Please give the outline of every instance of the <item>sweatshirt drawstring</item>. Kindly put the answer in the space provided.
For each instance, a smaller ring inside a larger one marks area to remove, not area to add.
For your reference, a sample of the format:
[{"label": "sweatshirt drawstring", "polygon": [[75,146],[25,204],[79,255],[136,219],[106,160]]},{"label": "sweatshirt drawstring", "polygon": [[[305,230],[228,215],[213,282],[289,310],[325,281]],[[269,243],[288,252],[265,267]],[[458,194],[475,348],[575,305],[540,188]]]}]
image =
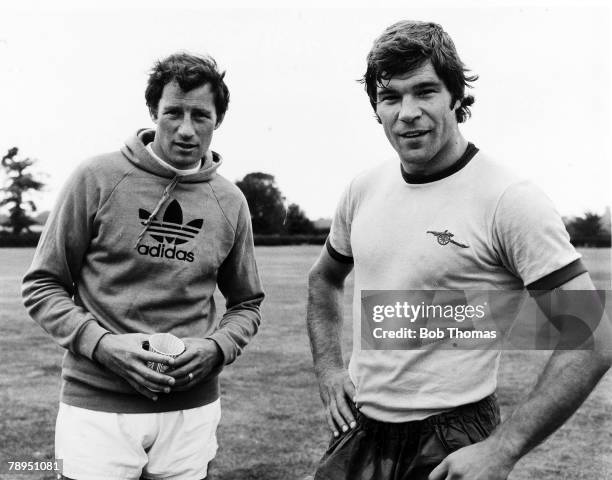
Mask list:
[{"label": "sweatshirt drawstring", "polygon": [[167,200],[175,188],[179,180],[179,175],[176,175],[172,180],[165,188],[163,193],[157,204],[152,212],[145,222],[144,227],[140,234],[138,235],[135,246],[134,248],[138,248],[140,242],[157,214],[162,206]]}]

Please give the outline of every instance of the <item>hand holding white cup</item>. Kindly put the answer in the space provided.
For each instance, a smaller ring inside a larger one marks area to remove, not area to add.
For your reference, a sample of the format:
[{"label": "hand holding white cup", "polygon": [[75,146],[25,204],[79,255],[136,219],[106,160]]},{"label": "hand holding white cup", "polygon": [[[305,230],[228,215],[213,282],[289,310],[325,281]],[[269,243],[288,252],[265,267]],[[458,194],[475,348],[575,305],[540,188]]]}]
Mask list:
[{"label": "hand holding white cup", "polygon": [[[157,333],[149,336],[149,351],[169,357],[175,358],[182,354],[185,350],[185,345],[183,341],[177,337],[169,333]],[[160,373],[165,373],[170,368],[169,365],[157,362],[147,362],[147,367],[148,367]]]}]

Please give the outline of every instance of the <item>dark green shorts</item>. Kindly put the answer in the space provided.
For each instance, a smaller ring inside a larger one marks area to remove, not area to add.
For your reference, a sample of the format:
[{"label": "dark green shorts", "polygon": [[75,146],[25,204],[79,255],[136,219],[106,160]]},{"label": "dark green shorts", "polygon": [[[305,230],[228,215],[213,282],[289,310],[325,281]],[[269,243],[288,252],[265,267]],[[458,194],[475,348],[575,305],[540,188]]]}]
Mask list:
[{"label": "dark green shorts", "polygon": [[458,449],[485,439],[500,422],[499,408],[495,393],[476,403],[465,405],[450,411],[421,420],[402,423],[388,423],[376,421],[357,412],[357,427],[332,440],[315,473],[315,480],[425,480],[431,471],[449,454]]}]

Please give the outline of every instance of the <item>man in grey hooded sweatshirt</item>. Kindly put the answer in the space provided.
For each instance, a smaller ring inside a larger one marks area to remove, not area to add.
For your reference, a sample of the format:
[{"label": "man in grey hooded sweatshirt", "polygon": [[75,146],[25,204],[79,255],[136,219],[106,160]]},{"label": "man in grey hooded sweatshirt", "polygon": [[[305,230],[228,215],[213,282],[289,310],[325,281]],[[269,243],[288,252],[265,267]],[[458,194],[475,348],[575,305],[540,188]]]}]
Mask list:
[{"label": "man in grey hooded sweatshirt", "polygon": [[[216,430],[220,416],[218,373],[237,357],[258,329],[263,293],[255,262],[250,216],[246,200],[237,187],[216,172],[222,157],[209,149],[214,131],[221,124],[229,101],[228,90],[213,58],[179,53],[157,62],[150,73],[145,98],[156,130],[139,130],[119,151],[94,157],[79,166],[66,184],[50,216],[23,285],[24,303],[29,313],[66,351],[63,362],[61,398],[56,428],[56,458],[62,458],[65,478],[92,479],[202,479],[217,449]],[[143,342],[154,332],[168,332],[182,339],[187,349],[174,360],[143,349]],[[216,320],[213,293],[217,285],[226,300],[226,313]],[[149,362],[162,362],[172,367],[165,375],[146,367]]]}]

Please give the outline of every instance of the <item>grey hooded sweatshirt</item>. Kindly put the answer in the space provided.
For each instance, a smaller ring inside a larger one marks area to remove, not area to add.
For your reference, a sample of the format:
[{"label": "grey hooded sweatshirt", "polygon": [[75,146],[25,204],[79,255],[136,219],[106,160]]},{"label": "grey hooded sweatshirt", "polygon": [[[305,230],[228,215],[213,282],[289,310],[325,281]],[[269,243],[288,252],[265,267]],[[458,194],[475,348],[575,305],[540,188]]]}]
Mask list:
[{"label": "grey hooded sweatshirt", "polygon": [[[225,365],[233,362],[258,329],[260,322],[260,305],[264,297],[255,261],[250,216],[245,198],[236,186],[215,172],[222,161],[217,154],[208,152],[198,173],[177,177],[154,160],[144,146],[154,139],[154,130],[142,130],[127,141],[121,151],[98,156],[80,165],[64,187],[43,231],[33,262],[23,281],[24,304],[31,317],[45,329],[66,352],[63,360],[61,401],[79,407],[110,412],[137,413],[180,410],[208,404],[220,397],[216,372],[187,391],[163,394],[154,402],[139,394],[123,379],[96,362],[91,355],[103,334],[170,332],[179,337],[200,337],[213,339],[223,352]],[[217,284],[226,301],[226,311],[220,320],[216,318],[213,294]]]}]

